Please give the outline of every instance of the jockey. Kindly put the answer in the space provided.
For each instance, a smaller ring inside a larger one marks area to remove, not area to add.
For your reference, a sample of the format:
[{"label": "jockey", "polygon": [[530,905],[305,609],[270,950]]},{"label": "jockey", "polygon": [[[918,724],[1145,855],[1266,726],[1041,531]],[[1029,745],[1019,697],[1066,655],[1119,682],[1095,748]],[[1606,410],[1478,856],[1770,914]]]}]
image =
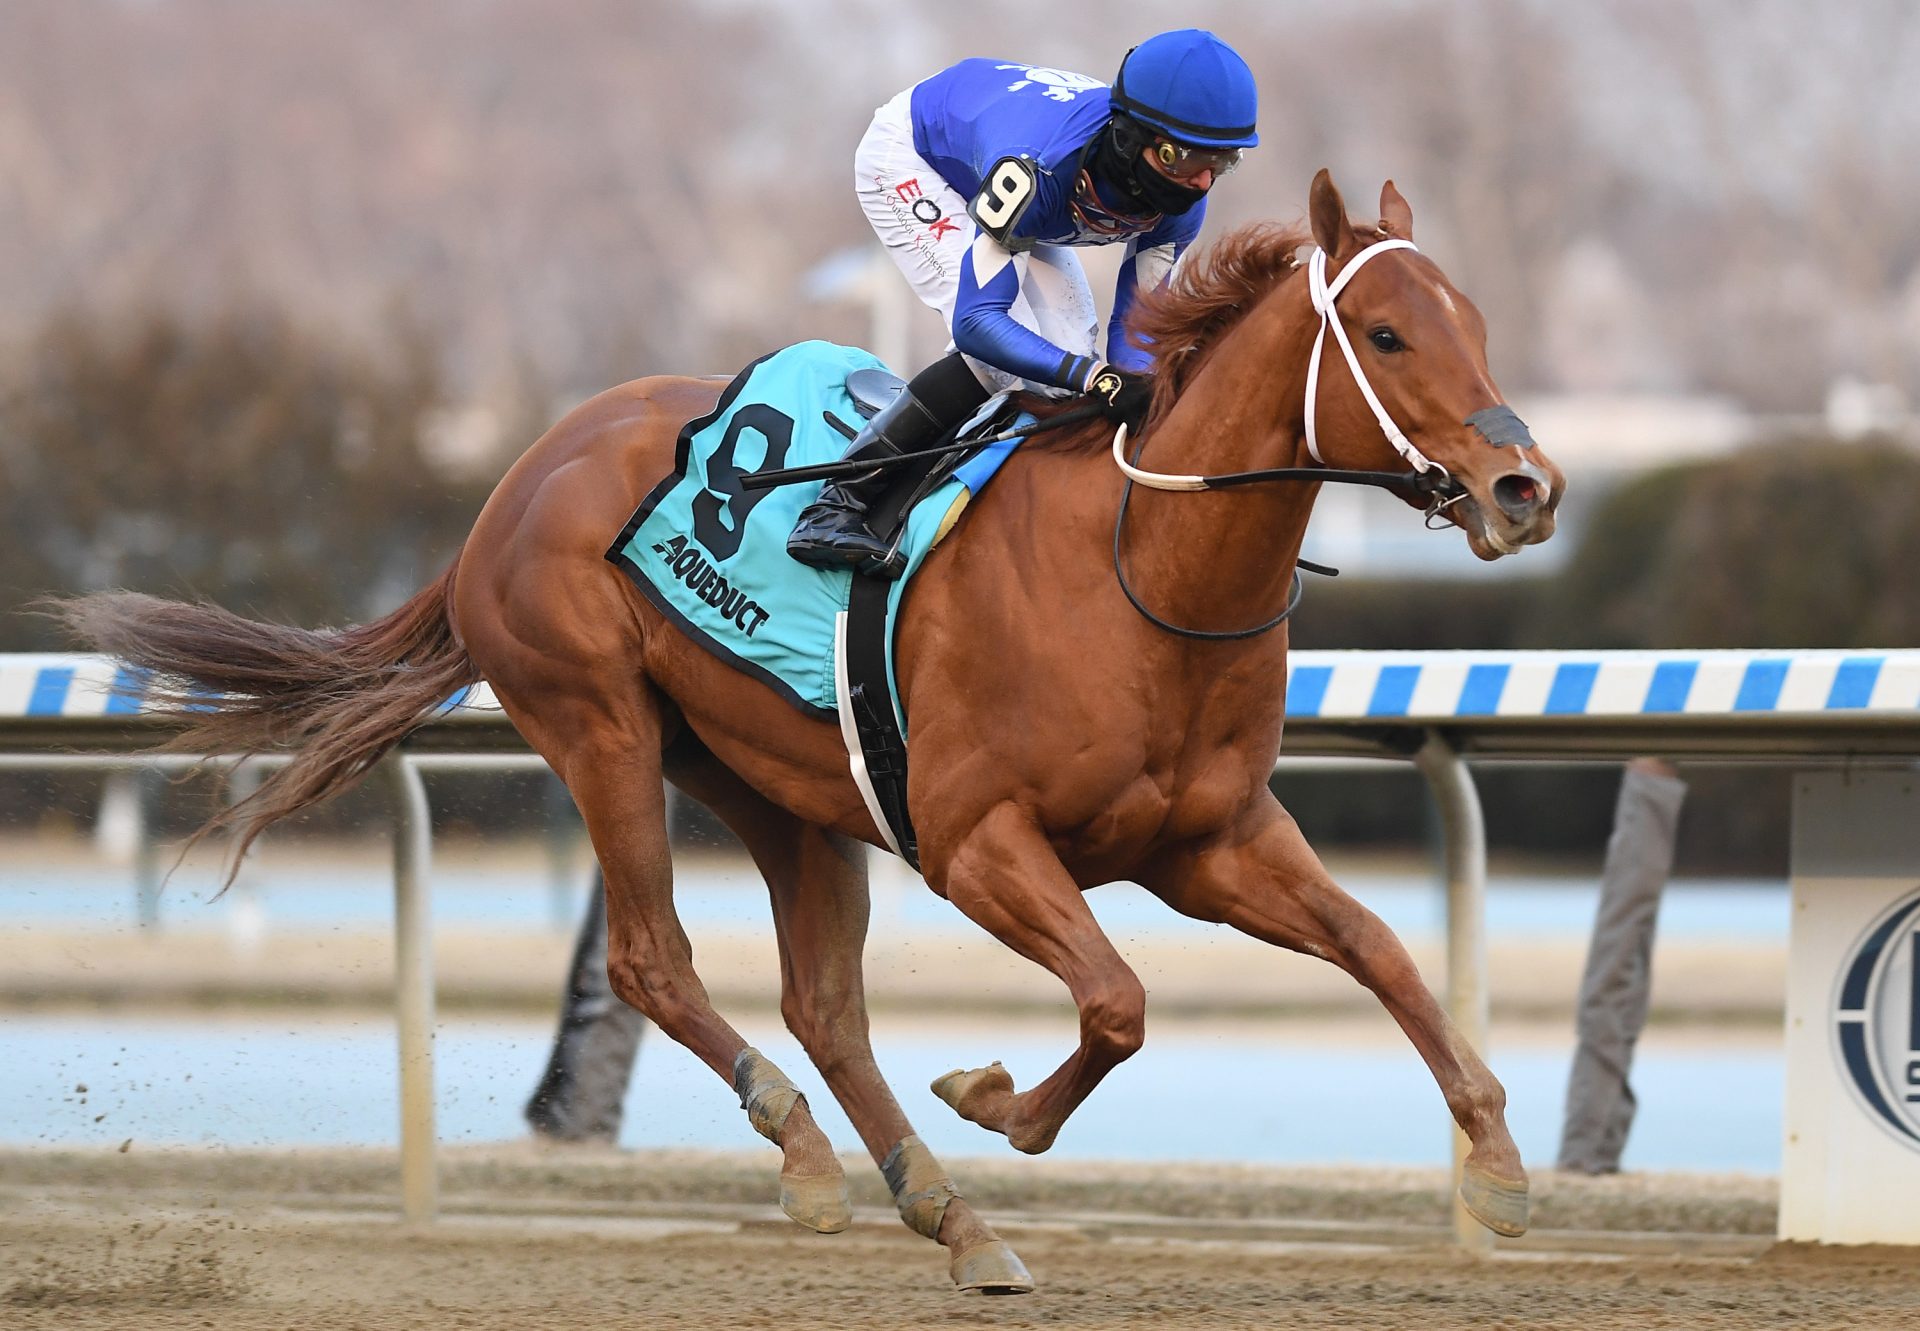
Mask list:
[{"label": "jockey", "polygon": [[[901,395],[868,422],[845,455],[849,461],[876,458],[933,446],[999,389],[1018,386],[1067,395],[1097,391],[1117,418],[1138,417],[1150,393],[1150,354],[1126,340],[1125,321],[1138,293],[1162,285],[1202,226],[1207,191],[1256,143],[1256,88],[1246,61],[1210,32],[1188,29],[1156,35],[1127,52],[1111,88],[1085,75],[988,59],[968,59],[921,82],[879,108],[855,155],[855,186],[870,223],[922,301],[942,313],[953,336],[948,354],[915,376]],[[888,547],[866,527],[866,510],[886,472],[879,471],[833,483],[803,512],[787,546],[792,557],[819,567],[861,566],[893,578],[901,571],[886,564]],[[1074,247],[1126,243],[1102,358],[1097,352],[1098,324],[1093,298]]]}]

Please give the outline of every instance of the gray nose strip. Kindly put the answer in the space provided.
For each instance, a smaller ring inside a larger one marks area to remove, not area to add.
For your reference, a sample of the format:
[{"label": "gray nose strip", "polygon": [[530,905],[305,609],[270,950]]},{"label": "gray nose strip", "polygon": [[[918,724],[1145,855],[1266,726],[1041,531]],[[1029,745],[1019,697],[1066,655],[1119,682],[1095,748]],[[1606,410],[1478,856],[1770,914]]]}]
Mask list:
[{"label": "gray nose strip", "polygon": [[1535,442],[1526,425],[1508,405],[1501,404],[1478,411],[1466,418],[1463,424],[1473,427],[1493,446],[1513,445],[1523,449],[1535,447]]}]

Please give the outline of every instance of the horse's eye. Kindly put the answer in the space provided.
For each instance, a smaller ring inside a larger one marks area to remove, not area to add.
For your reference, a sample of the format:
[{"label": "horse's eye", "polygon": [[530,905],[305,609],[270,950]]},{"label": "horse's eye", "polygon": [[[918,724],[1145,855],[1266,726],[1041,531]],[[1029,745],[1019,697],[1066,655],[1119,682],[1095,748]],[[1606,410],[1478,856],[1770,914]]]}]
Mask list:
[{"label": "horse's eye", "polygon": [[1392,353],[1403,349],[1404,345],[1390,328],[1381,327],[1371,331],[1368,336],[1373,346],[1382,353]]}]

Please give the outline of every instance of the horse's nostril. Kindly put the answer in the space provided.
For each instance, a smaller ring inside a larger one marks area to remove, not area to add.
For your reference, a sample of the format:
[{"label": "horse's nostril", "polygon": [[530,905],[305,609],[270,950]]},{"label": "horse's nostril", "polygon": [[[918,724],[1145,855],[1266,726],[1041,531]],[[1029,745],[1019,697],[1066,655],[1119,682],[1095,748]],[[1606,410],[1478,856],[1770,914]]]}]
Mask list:
[{"label": "horse's nostril", "polygon": [[1509,474],[1498,479],[1492,487],[1494,500],[1505,515],[1515,521],[1525,521],[1538,511],[1543,502],[1543,488],[1534,478],[1521,474]]}]

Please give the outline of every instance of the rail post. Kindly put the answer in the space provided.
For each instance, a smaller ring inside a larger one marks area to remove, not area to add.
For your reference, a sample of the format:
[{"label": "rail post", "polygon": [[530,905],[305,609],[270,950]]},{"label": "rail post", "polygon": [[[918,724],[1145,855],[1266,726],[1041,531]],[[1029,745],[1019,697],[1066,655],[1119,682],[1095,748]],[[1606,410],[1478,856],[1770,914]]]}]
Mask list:
[{"label": "rail post", "polygon": [[430,1224],[437,1212],[436,1138],[433,1070],[434,984],[428,884],[431,849],[430,813],[422,777],[397,748],[381,761],[394,796],[394,837],[397,1007],[400,1074],[402,1212],[406,1224]]},{"label": "rail post", "polygon": [[157,929],[160,919],[160,901],[164,872],[153,822],[163,785],[161,773],[152,767],[142,767],[130,773],[138,819],[137,837],[133,852],[133,868],[137,915],[141,929]]},{"label": "rail post", "polygon": [[[1489,1019],[1485,929],[1486,841],[1481,805],[1470,769],[1439,731],[1429,729],[1415,760],[1433,793],[1442,821],[1447,898],[1447,1009],[1462,1037],[1485,1058]],[[1456,1243],[1469,1252],[1486,1253],[1492,1250],[1492,1235],[1467,1212],[1457,1192],[1470,1142],[1456,1124],[1453,1129],[1453,1224]]]}]

